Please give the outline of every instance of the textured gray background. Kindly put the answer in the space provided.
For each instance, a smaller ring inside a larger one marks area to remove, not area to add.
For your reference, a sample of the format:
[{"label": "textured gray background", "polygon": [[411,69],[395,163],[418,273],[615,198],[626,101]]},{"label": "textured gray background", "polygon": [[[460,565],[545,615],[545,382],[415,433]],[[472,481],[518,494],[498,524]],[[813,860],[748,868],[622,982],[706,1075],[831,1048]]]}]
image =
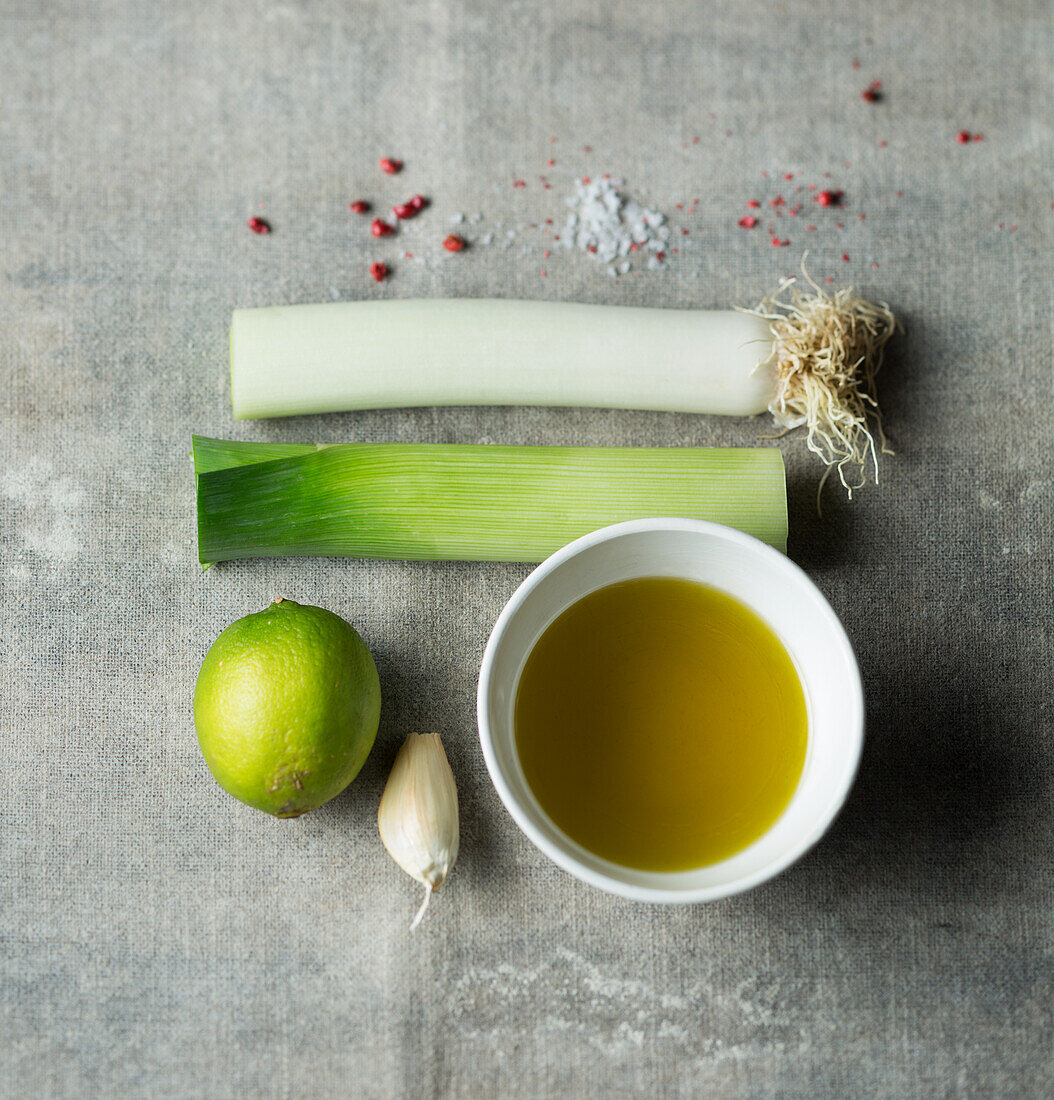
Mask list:
[{"label": "textured gray background", "polygon": [[[0,533],[3,624],[0,686],[0,1090],[5,1096],[782,1096],[1046,1096],[1054,1089],[1052,590],[1051,21],[1047,3],[583,2],[72,3],[0,2]],[[754,443],[762,423],[589,410],[415,410],[236,425],[229,419],[225,335],[232,307],[345,297],[491,294],[704,307],[751,303],[794,269],[807,245],[812,269],[888,299],[906,324],[881,383],[895,456],[852,505],[829,492],[822,521],[810,505],[817,471],[797,439],[782,440],[792,483],[792,550],[842,615],[862,661],[871,727],[863,768],[846,810],[829,836],[798,866],[747,896],[704,907],[659,909],[604,896],[554,869],[521,838],[488,782],[475,734],[473,696],[479,656],[494,618],[525,567],[293,560],[195,568],[190,432],[277,440]],[[274,821],[227,798],[211,780],[195,746],[189,701],[200,658],[221,627],[279,594],[336,609],[359,626],[378,658],[386,702],[378,744],[360,779],[336,802],[300,821]],[[379,794],[397,744],[410,728],[442,730],[463,797],[463,856],[420,932],[406,934],[419,892],[382,851],[374,823]],[[559,217],[573,176],[611,171],[666,210],[700,199],[669,270],[612,280],[584,255],[561,253],[543,264],[529,222]],[[735,226],[745,204],[825,177],[850,203],[842,215],[811,208],[778,223],[788,249]],[[422,189],[435,204],[399,241],[377,247],[346,210],[352,197],[399,200]],[[520,231],[516,244],[444,257],[437,244],[453,212],[484,213],[483,229]],[[427,263],[403,262],[383,289],[368,280],[365,264],[406,247]],[[395,182],[375,171],[384,153],[407,160]],[[889,94],[871,107],[858,94],[875,77]],[[251,212],[274,221],[267,239],[245,229]],[[956,145],[960,127],[983,132],[984,142]]]}]

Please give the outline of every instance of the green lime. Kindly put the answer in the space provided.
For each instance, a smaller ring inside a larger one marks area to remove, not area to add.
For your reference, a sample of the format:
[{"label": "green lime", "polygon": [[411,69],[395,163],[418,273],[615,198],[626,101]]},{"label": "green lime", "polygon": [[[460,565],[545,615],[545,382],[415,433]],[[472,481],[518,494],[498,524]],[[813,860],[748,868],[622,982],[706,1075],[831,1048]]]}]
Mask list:
[{"label": "green lime", "polygon": [[227,792],[249,805],[280,817],[294,817],[320,806],[342,792],[358,774],[374,742],[380,715],[380,686],[376,666],[364,641],[349,623],[325,609],[280,599],[265,610],[235,621],[222,632],[207,653],[198,676],[194,697],[194,714],[199,744],[213,776]]}]

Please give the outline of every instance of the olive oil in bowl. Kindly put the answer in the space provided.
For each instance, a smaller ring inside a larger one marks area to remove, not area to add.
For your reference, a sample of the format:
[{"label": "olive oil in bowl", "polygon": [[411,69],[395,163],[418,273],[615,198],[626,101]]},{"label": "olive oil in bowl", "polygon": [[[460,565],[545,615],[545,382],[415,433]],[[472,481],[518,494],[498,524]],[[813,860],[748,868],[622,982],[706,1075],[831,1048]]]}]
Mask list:
[{"label": "olive oil in bowl", "polygon": [[534,645],[520,675],[515,705],[515,742],[525,778],[544,811],[567,836],[594,853],[621,865],[651,871],[685,871],[718,862],[749,846],[771,827],[790,801],[803,771],[807,741],[807,711],[802,685],[788,652],[765,622],[737,599],[701,583],[670,577],[646,577],[612,584],[588,595],[557,616]]}]

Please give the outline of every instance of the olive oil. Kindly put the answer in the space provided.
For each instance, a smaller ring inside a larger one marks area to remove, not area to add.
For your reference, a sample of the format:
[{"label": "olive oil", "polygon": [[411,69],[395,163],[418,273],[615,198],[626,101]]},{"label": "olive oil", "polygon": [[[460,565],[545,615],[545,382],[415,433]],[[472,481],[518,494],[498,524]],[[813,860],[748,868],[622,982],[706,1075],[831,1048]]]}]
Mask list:
[{"label": "olive oil", "polygon": [[789,654],[771,629],[752,610],[723,592],[686,579],[656,577],[628,580],[593,592],[562,613],[544,632],[529,655],[519,681],[515,709],[516,746],[527,781],[544,810],[558,827],[589,851],[625,866],[654,871],[678,871],[701,867],[735,854],[763,835],[788,804],[803,771],[807,740],[807,714],[803,689]]}]

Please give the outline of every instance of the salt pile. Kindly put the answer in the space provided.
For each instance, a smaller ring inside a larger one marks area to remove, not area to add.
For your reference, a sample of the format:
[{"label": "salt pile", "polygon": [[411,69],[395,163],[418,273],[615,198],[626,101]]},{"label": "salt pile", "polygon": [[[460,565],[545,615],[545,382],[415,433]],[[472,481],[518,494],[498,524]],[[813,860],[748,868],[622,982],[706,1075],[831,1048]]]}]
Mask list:
[{"label": "salt pile", "polygon": [[670,236],[666,216],[654,208],[646,207],[620,190],[624,180],[607,178],[578,183],[575,194],[566,199],[570,209],[560,241],[565,248],[577,248],[607,264],[609,273],[614,276],[627,273],[631,267],[629,256],[634,252],[649,252],[648,267],[654,269],[661,266]]}]

